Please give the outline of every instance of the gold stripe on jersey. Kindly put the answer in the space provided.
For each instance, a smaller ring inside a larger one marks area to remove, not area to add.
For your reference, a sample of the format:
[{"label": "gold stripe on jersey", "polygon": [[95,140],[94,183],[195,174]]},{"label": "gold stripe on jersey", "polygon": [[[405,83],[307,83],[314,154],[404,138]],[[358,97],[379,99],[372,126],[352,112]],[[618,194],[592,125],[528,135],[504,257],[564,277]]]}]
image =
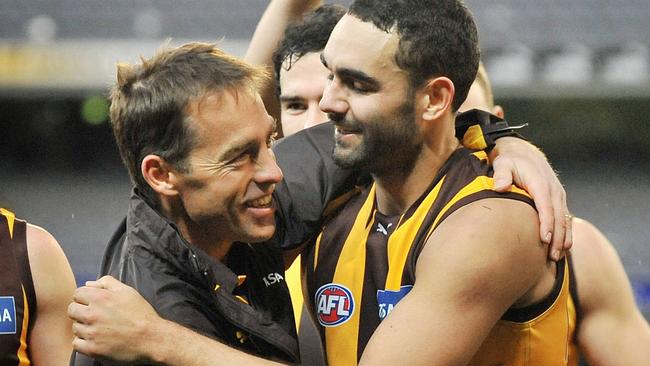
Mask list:
[{"label": "gold stripe on jersey", "polygon": [[313,269],[315,270],[318,263],[318,258],[320,245],[323,234],[322,230],[321,232],[317,238],[314,249]]},{"label": "gold stripe on jersey", "polygon": [[14,213],[3,208],[0,208],[0,214],[4,216],[6,216],[5,217],[7,221],[10,238],[11,240],[13,237],[13,230],[15,218],[15,214]]},{"label": "gold stripe on jersey", "polygon": [[[478,192],[488,190],[493,190],[494,186],[494,180],[492,177],[484,176],[478,176],[472,182],[465,186],[445,205],[436,218],[431,226],[427,235],[427,239],[431,235],[441,220],[449,210],[452,207],[460,201],[460,200]],[[517,193],[527,197],[531,198],[527,192],[513,185],[512,185],[508,191],[509,192]]]},{"label": "gold stripe on jersey", "polygon": [[575,331],[575,308],[569,305],[571,301],[569,290],[569,270],[568,261],[564,259],[560,291],[556,294],[553,302],[544,312],[530,320],[519,322],[504,320],[500,320],[494,327],[468,366],[518,365],[525,366],[536,366],[577,365],[576,355],[572,351],[573,335]]},{"label": "gold stripe on jersey", "polygon": [[[358,243],[365,243],[371,229],[374,215],[374,199],[375,189],[374,184],[368,197],[358,214],[351,231],[343,247],[340,257],[349,259],[337,264],[333,279],[333,283],[346,284],[352,294],[361,294],[363,289],[366,253],[366,246]],[[357,361],[357,356],[360,316],[360,312],[362,305],[362,300],[359,296],[355,301],[354,307],[349,320],[338,326],[325,328],[326,344],[338,344],[335,348],[328,349],[327,353],[330,366],[335,364],[331,361],[336,359],[336,364],[343,365],[355,365]]]},{"label": "gold stripe on jersey", "polygon": [[[389,238],[387,246],[388,250],[389,266],[385,289],[394,291],[398,291],[402,284],[403,274],[406,261],[415,238],[435,201],[445,180],[444,177],[435,186],[418,207],[414,214],[403,223],[397,224],[399,225]],[[368,198],[374,201],[375,197],[372,193]]]},{"label": "gold stripe on jersey", "polygon": [[29,322],[30,312],[29,305],[25,291],[24,286],[22,288],[23,296],[24,312],[23,317],[22,328],[20,338],[20,345],[17,351],[17,355],[19,362],[19,366],[27,365],[31,364],[27,351],[28,344],[27,339],[27,333]]}]

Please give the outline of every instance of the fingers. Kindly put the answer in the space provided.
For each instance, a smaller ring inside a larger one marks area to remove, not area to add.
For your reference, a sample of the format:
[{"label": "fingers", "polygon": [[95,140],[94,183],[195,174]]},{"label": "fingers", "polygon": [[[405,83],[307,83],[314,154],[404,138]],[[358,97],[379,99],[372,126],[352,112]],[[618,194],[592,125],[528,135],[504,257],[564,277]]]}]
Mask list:
[{"label": "fingers", "polygon": [[559,183],[554,187],[560,187],[553,192],[554,221],[553,238],[550,249],[549,255],[553,260],[557,261],[563,256],[564,252],[570,248],[572,242],[571,219],[567,205],[566,198],[566,193],[564,189]]},{"label": "fingers", "polygon": [[513,176],[517,175],[516,167],[514,165],[511,160],[498,157],[494,159],[493,165],[494,175],[493,173],[494,185],[494,189],[499,192],[503,192],[509,189],[513,183]]}]

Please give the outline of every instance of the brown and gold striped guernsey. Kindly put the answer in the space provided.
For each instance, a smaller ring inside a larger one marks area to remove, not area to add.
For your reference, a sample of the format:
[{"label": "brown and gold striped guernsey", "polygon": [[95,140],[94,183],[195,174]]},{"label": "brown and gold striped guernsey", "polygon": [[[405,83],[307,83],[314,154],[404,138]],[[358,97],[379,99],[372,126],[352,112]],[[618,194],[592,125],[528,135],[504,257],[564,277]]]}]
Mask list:
[{"label": "brown and gold striped guernsey", "polygon": [[401,216],[385,216],[377,212],[375,202],[375,187],[373,183],[349,201],[335,217],[325,224],[305,264],[308,299],[324,343],[327,360],[330,366],[343,365],[353,365],[357,363],[370,337],[381,321],[410,290],[415,281],[415,268],[418,257],[427,239],[439,224],[457,209],[474,201],[486,198],[499,198],[519,200],[534,205],[527,193],[513,186],[508,193],[498,193],[492,190],[493,182],[486,154],[461,148],[451,155],[425,193]]},{"label": "brown and gold striped guernsey", "polygon": [[27,251],[26,234],[26,222],[16,219],[14,214],[7,210],[0,208],[0,365],[6,366],[23,365],[30,365],[28,342],[30,332],[33,326],[36,309],[36,300]]}]

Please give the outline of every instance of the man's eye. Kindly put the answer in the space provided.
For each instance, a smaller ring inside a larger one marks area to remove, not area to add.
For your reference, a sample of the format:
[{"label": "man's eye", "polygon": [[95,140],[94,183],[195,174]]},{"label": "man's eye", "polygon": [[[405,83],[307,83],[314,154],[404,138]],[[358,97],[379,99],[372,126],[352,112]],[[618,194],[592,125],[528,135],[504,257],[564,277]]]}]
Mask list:
[{"label": "man's eye", "polygon": [[294,102],[292,103],[288,103],[285,108],[288,110],[302,111],[303,110],[307,109],[305,105],[302,103]]},{"label": "man's eye", "polygon": [[357,92],[363,93],[368,92],[368,90],[364,84],[363,82],[355,80],[354,80],[350,82],[350,85],[351,89]]},{"label": "man's eye", "polygon": [[233,164],[239,164],[243,163],[247,161],[251,158],[251,154],[249,153],[243,153],[231,160],[232,165]]}]

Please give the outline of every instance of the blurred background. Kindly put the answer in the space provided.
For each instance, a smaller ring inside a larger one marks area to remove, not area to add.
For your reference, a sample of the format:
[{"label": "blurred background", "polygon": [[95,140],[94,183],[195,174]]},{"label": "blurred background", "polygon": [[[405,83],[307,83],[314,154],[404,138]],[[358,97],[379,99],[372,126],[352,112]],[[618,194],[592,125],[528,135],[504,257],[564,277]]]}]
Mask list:
[{"label": "blurred background", "polygon": [[[223,49],[241,57],[268,0],[1,0],[0,9],[0,203],[53,233],[65,250],[79,283],[95,277],[103,248],[126,211],[131,186],[116,149],[108,123],[106,93],[114,78],[116,61],[137,62],[139,55],[150,56],[169,37],[175,45],[191,40],[221,41]],[[505,107],[507,117],[512,123],[529,122],[524,134],[544,150],[564,181],[573,213],[596,224],[616,246],[634,286],[636,298],[646,317],[650,318],[650,164],[650,11],[647,0],[466,0],[478,22],[484,60],[493,83],[497,102]],[[350,1],[334,1],[346,5]]]}]

